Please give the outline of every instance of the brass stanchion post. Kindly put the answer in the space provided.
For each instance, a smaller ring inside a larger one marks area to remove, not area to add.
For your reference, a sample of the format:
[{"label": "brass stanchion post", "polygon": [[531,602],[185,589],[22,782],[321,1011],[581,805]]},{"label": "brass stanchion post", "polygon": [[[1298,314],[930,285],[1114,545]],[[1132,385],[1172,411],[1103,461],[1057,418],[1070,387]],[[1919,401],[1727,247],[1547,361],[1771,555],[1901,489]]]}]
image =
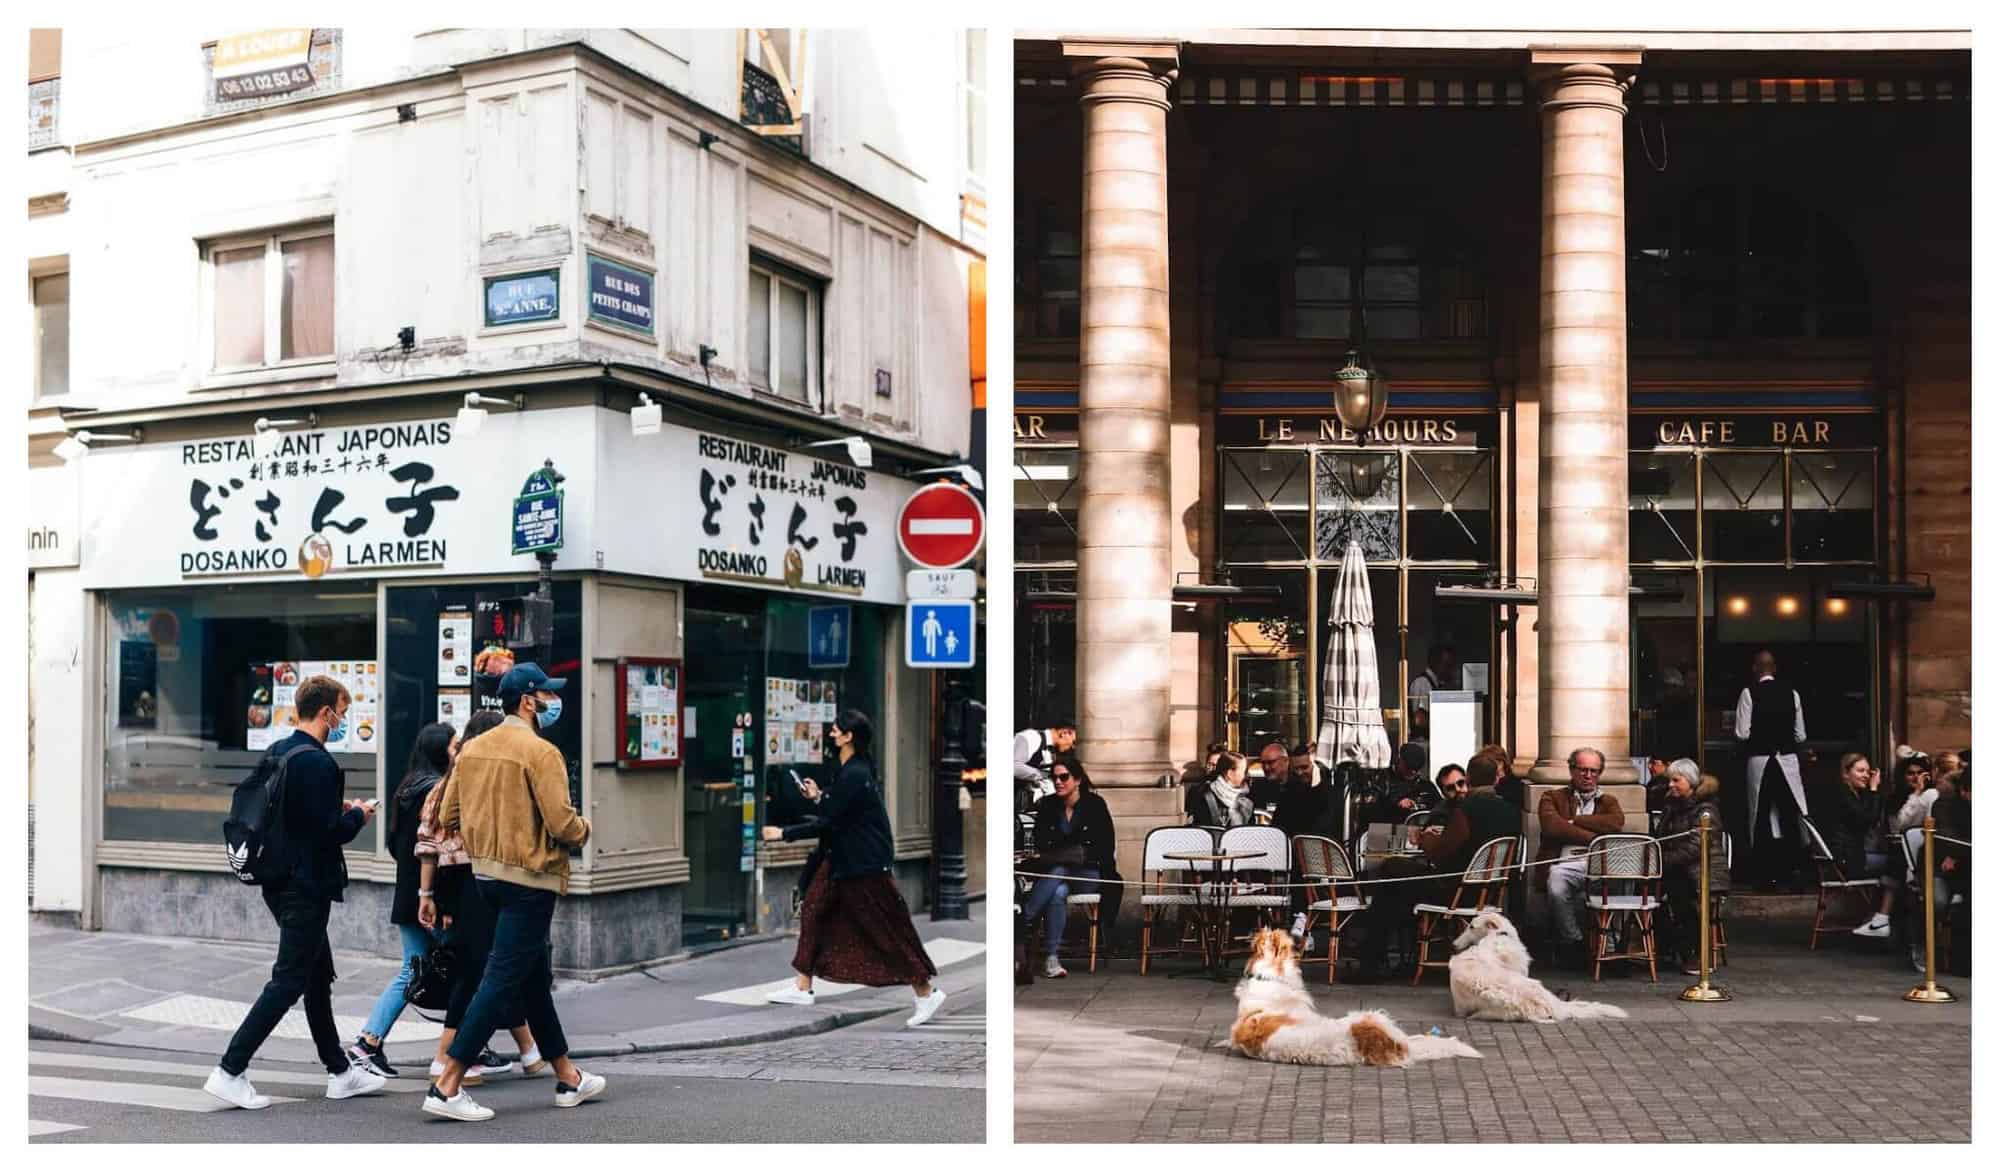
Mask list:
[{"label": "brass stanchion post", "polygon": [[1698,921],[1700,938],[1699,947],[1699,981],[1681,992],[1679,1000],[1695,1002],[1716,1002],[1732,1000],[1728,991],[1710,984],[1712,931],[1710,920],[1710,853],[1711,813],[1705,809],[1699,815],[1699,840]]},{"label": "brass stanchion post", "polygon": [[1934,855],[1934,819],[1927,815],[1923,823],[1924,848],[1923,853],[1923,903],[1925,959],[1925,979],[1922,985],[1911,988],[1902,998],[1907,1001],[1925,1003],[1948,1003],[1957,1000],[1949,990],[1938,987],[1935,981],[1935,927],[1936,915],[1934,899],[1935,860]]}]

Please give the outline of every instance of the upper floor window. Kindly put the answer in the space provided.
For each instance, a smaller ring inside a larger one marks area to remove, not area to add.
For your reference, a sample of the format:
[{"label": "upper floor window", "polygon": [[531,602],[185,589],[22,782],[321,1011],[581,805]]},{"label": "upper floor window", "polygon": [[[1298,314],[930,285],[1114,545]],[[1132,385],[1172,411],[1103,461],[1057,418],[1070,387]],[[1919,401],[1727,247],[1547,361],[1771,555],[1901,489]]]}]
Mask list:
[{"label": "upper floor window", "polygon": [[61,63],[61,29],[29,29],[28,149],[32,151],[57,144],[60,140],[59,106]]},{"label": "upper floor window", "polygon": [[986,172],[987,35],[985,29],[967,29],[964,36],[965,54],[961,86],[965,171],[974,181],[983,183]]},{"label": "upper floor window", "polygon": [[749,28],[742,31],[741,122],[765,138],[804,154],[804,120],[806,112],[806,29]]},{"label": "upper floor window", "polygon": [[1486,296],[1483,275],[1449,234],[1406,212],[1316,204],[1253,218],[1224,266],[1222,316],[1227,335],[1244,339],[1374,340],[1465,339],[1486,335]]},{"label": "upper floor window", "polygon": [[1062,209],[1047,203],[1017,211],[1016,316],[1016,333],[1022,338],[1077,338],[1080,331],[1081,242],[1080,209]]},{"label": "upper floor window", "polygon": [[750,383],[757,388],[806,405],[817,404],[820,375],[820,325],[821,291],[817,282],[773,263],[760,259],[751,262],[748,278],[749,340],[748,362]]},{"label": "upper floor window", "polygon": [[35,392],[38,399],[67,393],[69,378],[69,274],[61,273],[33,278],[35,367]]},{"label": "upper floor window", "polygon": [[1628,228],[1628,312],[1634,337],[1688,341],[1795,338],[1841,339],[1866,337],[1872,330],[1865,271],[1854,245],[1826,214],[1808,208],[1790,195],[1763,187],[1729,185],[1699,188],[1668,207],[1637,211]]},{"label": "upper floor window", "polygon": [[221,372],[330,360],[334,354],[335,244],[330,225],[210,242],[204,250],[208,270],[213,341],[212,369]]}]

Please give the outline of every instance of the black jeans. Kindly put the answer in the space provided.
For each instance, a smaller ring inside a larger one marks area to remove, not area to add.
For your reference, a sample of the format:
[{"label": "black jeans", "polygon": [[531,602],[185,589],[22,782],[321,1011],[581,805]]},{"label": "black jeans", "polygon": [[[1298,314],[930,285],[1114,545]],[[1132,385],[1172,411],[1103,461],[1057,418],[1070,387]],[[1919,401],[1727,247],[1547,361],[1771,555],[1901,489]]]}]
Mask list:
[{"label": "black jeans", "polygon": [[[480,897],[478,888],[467,867],[462,869],[467,873],[455,877],[450,898],[452,923],[448,937],[455,951],[457,966],[443,1024],[445,1029],[459,1029],[482,980],[492,945],[496,919],[494,911]],[[518,1005],[504,1006],[499,1018],[509,1029],[525,1024]]]},{"label": "black jeans", "polygon": [[515,1005],[520,1006],[542,1057],[553,1062],[567,1055],[567,1043],[553,1004],[549,938],[557,893],[487,878],[476,878],[477,895],[496,913],[493,939],[485,970],[448,1054],[458,1061],[469,1066],[486,1047],[493,1032],[513,1017]]},{"label": "black jeans", "polygon": [[302,885],[264,886],[260,893],[279,927],[278,948],[270,979],[233,1036],[219,1066],[230,1075],[243,1075],[254,1055],[290,1009],[303,997],[305,1014],[318,1055],[330,1075],[343,1073],[349,1065],[333,1018],[330,990],[336,978],[327,931],[331,900],[308,892]]}]

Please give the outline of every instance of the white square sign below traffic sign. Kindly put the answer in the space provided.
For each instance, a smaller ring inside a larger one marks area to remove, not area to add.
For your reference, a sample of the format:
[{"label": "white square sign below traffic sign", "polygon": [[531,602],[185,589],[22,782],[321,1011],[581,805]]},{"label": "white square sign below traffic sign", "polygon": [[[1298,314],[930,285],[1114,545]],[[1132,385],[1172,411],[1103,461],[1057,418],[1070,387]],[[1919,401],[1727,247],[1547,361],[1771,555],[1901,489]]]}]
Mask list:
[{"label": "white square sign below traffic sign", "polygon": [[937,599],[974,599],[977,595],[977,573],[970,569],[952,570],[911,570],[906,573],[906,599],[914,601]]}]

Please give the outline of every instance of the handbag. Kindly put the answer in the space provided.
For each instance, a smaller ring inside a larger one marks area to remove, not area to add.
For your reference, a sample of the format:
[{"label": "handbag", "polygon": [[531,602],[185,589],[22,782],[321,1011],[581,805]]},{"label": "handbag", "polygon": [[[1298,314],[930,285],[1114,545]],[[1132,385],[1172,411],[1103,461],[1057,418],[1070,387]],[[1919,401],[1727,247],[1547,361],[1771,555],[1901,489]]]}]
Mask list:
[{"label": "handbag", "polygon": [[452,990],[453,978],[459,963],[454,945],[447,940],[436,943],[419,959],[414,973],[404,989],[404,1002],[431,1021],[422,1011],[426,1009],[441,1012],[448,1008]]}]

